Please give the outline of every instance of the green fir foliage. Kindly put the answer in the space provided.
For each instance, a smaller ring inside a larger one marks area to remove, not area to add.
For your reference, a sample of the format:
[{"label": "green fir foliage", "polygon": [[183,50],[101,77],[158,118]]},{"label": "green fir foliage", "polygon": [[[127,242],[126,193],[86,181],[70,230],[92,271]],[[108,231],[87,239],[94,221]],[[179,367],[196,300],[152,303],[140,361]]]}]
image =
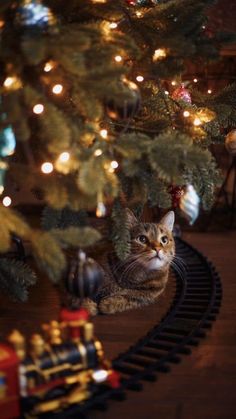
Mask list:
[{"label": "green fir foliage", "polygon": [[124,209],[119,201],[120,200],[116,200],[114,204],[111,217],[112,221],[112,240],[116,254],[120,260],[124,260],[130,252],[130,235],[128,219],[125,208]]},{"label": "green fir foliage", "polygon": [[18,300],[23,302],[27,300],[28,294],[28,288],[36,283],[36,276],[29,266],[24,263],[20,261],[8,258],[0,258],[0,286],[1,290],[11,296],[14,300]]},{"label": "green fir foliage", "polygon": [[[208,7],[214,4],[215,0],[175,0],[138,2],[136,6],[130,5],[124,0],[97,2],[90,0],[41,0],[51,9],[56,21],[43,29],[38,22],[27,26],[18,9],[24,0],[6,0],[0,2],[0,19],[3,23],[0,36],[0,133],[9,125],[13,129],[17,142],[15,155],[6,158],[2,155],[0,163],[8,163],[7,177],[9,182],[16,182],[19,187],[27,185],[30,190],[40,190],[46,208],[42,217],[42,230],[35,229],[13,210],[0,206],[0,247],[0,253],[6,253],[10,250],[12,233],[31,243],[33,255],[38,264],[54,282],[59,281],[67,263],[65,250],[69,247],[88,247],[100,240],[100,234],[89,225],[88,211],[94,214],[97,204],[102,201],[110,210],[113,226],[112,238],[115,250],[120,259],[124,259],[130,251],[129,236],[125,205],[139,210],[146,205],[166,208],[171,207],[170,184],[181,185],[192,183],[198,192],[204,208],[210,208],[219,176],[214,159],[208,147],[213,142],[223,143],[225,135],[236,123],[236,86],[232,85],[210,97],[200,93],[187,84],[192,96],[192,105],[172,96],[175,87],[170,84],[173,78],[179,82],[189,63],[204,66],[204,61],[217,60],[222,43],[235,40],[235,34],[216,33],[209,37],[202,28],[208,24],[207,13]],[[10,291],[15,295],[24,300],[27,271],[12,261],[12,269],[19,267],[19,279],[6,281],[13,274],[4,267],[0,271],[0,288]],[[53,162],[54,172],[47,175],[41,171],[42,162]],[[194,116],[208,114],[199,127],[193,125]],[[52,91],[55,85],[62,85],[62,91],[58,94]],[[34,111],[37,104],[44,105],[41,114]],[[136,81],[137,74],[145,78],[141,84]],[[185,110],[189,110],[190,118],[182,117]],[[161,50],[162,56],[156,57],[156,50]]]}]

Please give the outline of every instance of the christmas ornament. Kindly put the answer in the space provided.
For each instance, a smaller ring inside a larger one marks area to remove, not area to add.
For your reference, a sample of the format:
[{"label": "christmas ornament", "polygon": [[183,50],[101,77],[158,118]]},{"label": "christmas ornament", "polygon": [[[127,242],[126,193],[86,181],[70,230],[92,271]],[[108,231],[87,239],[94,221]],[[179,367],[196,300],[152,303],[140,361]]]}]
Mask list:
[{"label": "christmas ornament", "polygon": [[191,104],[192,101],[191,98],[190,92],[185,88],[184,84],[181,84],[181,86],[175,89],[172,94],[172,98],[175,100],[181,100],[187,103]]},{"label": "christmas ornament", "polygon": [[5,128],[0,132],[0,157],[6,157],[12,155],[14,152],[16,144],[16,141],[14,133],[11,127],[12,126],[9,126]]},{"label": "christmas ornament", "polygon": [[33,28],[43,30],[47,30],[55,25],[56,21],[55,17],[50,9],[42,4],[41,0],[23,0],[19,7],[17,8],[16,12],[16,16],[15,23],[20,27]]},{"label": "christmas ornament", "polygon": [[0,195],[2,194],[4,190],[4,186],[5,178],[6,171],[8,167],[7,163],[0,160]]},{"label": "christmas ornament", "polygon": [[174,209],[178,207],[181,198],[184,194],[184,188],[180,186],[176,186],[172,185],[169,188],[169,193],[171,194],[172,198],[172,206]]},{"label": "christmas ornament", "polygon": [[227,135],[225,139],[225,146],[227,150],[232,156],[236,156],[236,129],[235,129],[231,131],[227,134]]},{"label": "christmas ornament", "polygon": [[113,98],[107,101],[106,105],[107,113],[109,117],[116,120],[119,119],[123,119],[132,118],[138,112],[140,108],[141,100],[140,92],[138,86],[134,83],[125,79],[123,82],[120,82],[120,87],[121,95],[124,91],[124,96],[120,98]]},{"label": "christmas ornament", "polygon": [[85,253],[79,250],[77,258],[72,260],[69,264],[68,271],[65,278],[65,285],[68,292],[73,295],[81,299],[91,296],[95,294],[102,281],[103,277],[103,272],[100,266],[91,258],[87,258]]},{"label": "christmas ornament", "polygon": [[126,0],[126,3],[131,6],[142,6],[146,7],[158,4],[160,0]]},{"label": "christmas ornament", "polygon": [[185,191],[180,200],[179,206],[182,211],[184,215],[189,221],[190,225],[194,223],[197,218],[199,214],[199,209],[200,199],[197,194],[193,186],[189,184],[189,185],[186,186]]}]

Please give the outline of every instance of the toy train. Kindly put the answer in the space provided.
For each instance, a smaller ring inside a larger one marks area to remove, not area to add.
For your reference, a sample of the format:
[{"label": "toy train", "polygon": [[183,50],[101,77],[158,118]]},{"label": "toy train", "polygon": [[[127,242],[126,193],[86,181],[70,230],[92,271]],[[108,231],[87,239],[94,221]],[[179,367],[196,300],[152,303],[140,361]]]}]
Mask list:
[{"label": "toy train", "polygon": [[89,320],[89,313],[83,309],[72,311],[62,308],[60,316],[60,322],[53,321],[43,326],[45,338],[38,334],[32,335],[29,344],[29,350],[26,349],[25,338],[15,329],[8,338],[8,343],[0,344],[0,412],[1,419],[13,419],[24,415],[32,417],[37,417],[46,413],[61,411],[74,404],[81,403],[91,397],[102,384],[114,388],[119,387],[119,375],[110,366],[109,362],[105,360],[101,343],[94,338],[93,325]]}]

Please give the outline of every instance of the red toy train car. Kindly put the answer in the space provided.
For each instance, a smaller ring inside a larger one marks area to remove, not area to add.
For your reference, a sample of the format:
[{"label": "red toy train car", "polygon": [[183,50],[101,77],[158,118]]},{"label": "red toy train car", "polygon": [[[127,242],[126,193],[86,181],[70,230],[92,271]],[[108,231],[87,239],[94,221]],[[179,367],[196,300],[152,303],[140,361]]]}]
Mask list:
[{"label": "red toy train car", "polygon": [[0,405],[1,419],[11,419],[16,418],[25,413],[37,417],[41,414],[60,411],[74,404],[83,402],[94,394],[99,385],[107,385],[114,388],[119,387],[119,376],[110,366],[109,362],[105,360],[101,343],[94,338],[93,325],[89,320],[88,312],[83,309],[72,311],[62,309],[60,322],[53,321],[43,326],[45,338],[37,333],[31,336],[29,347],[27,351],[24,337],[16,330],[9,336],[7,344],[0,344]]}]

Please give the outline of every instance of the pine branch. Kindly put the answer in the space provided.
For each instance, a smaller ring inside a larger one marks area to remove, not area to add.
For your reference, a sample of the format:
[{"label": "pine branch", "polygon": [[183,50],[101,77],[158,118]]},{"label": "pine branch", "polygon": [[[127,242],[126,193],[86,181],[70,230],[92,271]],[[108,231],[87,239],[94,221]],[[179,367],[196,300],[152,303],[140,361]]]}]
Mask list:
[{"label": "pine branch", "polygon": [[44,230],[50,230],[54,228],[63,229],[67,228],[71,226],[76,227],[85,227],[88,223],[87,215],[84,210],[76,211],[71,210],[70,208],[66,207],[60,210],[55,209],[50,207],[45,207],[43,211],[41,223]]},{"label": "pine branch", "polygon": [[79,247],[88,247],[94,245],[101,237],[100,233],[92,227],[70,227],[62,229],[51,229],[50,232],[55,239],[58,241],[63,248],[74,247],[78,248]]},{"label": "pine branch", "polygon": [[128,256],[130,252],[130,237],[129,226],[126,212],[124,208],[123,209],[119,201],[120,200],[116,200],[113,208],[111,217],[112,221],[112,240],[116,254],[120,260],[124,260]]},{"label": "pine branch", "polygon": [[12,298],[23,302],[27,300],[28,296],[28,288],[36,283],[36,276],[29,266],[19,261],[12,259],[4,258],[0,258],[0,288]]}]

